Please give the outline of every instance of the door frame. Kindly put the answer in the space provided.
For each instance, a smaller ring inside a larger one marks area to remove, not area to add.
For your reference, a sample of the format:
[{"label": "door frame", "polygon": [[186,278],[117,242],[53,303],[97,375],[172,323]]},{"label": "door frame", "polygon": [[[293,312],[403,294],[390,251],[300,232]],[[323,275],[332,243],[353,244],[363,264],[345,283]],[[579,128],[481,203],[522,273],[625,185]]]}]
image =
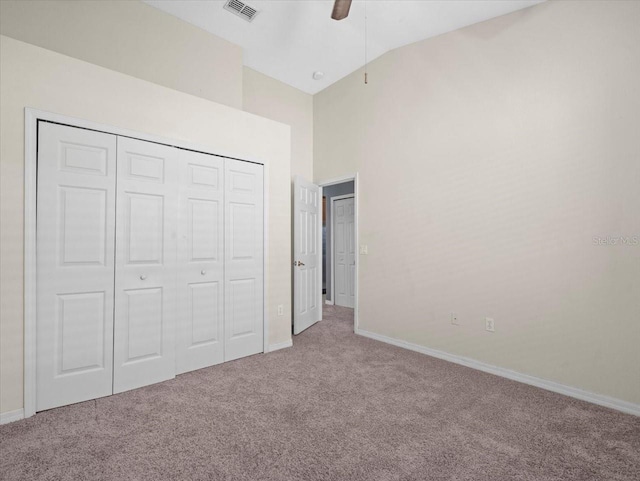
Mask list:
[{"label": "door frame", "polygon": [[[331,304],[335,305],[335,267],[334,260],[335,262],[334,252],[335,248],[334,241],[334,228],[333,224],[334,220],[334,201],[341,200],[350,198],[354,198],[354,232],[356,228],[355,223],[355,192],[352,194],[348,194],[332,197],[331,196],[330,202],[331,222],[332,222],[330,239],[331,245],[331,256],[330,260],[331,264]],[[358,255],[356,251],[355,255],[356,259]],[[358,247],[356,243],[356,247]],[[355,238],[355,231],[354,236]],[[355,298],[354,301],[355,304]]]},{"label": "door frame", "polygon": [[[357,332],[359,325],[359,255],[359,192],[359,172],[350,174],[317,182],[321,189],[330,186],[352,181],[354,182],[354,190],[353,194],[347,194],[348,197],[354,196],[354,218],[355,240],[356,249],[355,264],[355,287],[354,310],[354,332]],[[332,278],[332,302],[334,302],[333,293],[334,283]],[[322,295],[322,285],[320,282],[320,292]],[[324,269],[321,262],[321,271]],[[332,235],[333,237],[333,228]],[[333,248],[332,255],[333,257]],[[332,276],[333,278],[333,269]]]},{"label": "door frame", "polygon": [[36,363],[37,279],[36,270],[37,264],[36,221],[38,121],[45,121],[156,143],[178,148],[200,152],[211,155],[263,165],[263,221],[264,225],[263,232],[263,353],[269,352],[268,335],[269,331],[267,262],[268,258],[269,192],[269,165],[267,160],[244,154],[149,134],[87,120],[26,107],[24,111],[25,115],[24,160],[24,237],[23,241],[24,255],[24,290],[23,303],[24,333],[23,356],[23,399],[24,419],[33,416],[36,411]]}]

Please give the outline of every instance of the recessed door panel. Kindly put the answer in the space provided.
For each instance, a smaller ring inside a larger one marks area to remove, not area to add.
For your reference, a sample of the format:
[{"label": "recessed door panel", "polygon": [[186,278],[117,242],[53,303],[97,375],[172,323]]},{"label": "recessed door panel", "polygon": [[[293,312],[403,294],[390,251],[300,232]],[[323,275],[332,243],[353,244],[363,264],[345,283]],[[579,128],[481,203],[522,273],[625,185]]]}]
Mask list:
[{"label": "recessed door panel", "polygon": [[127,263],[132,264],[162,264],[164,237],[164,221],[165,217],[164,200],[164,195],[153,195],[129,192],[125,192],[126,200],[126,210],[123,214],[126,219],[126,228],[125,238],[121,240],[126,243]]},{"label": "recessed door panel", "polygon": [[348,260],[347,289],[347,294],[349,298],[349,306],[355,306],[355,275],[356,277],[355,268],[356,251],[355,240],[355,223],[354,204],[349,204],[348,214],[349,220],[347,223],[347,253],[346,253]]},{"label": "recessed door panel", "polygon": [[301,211],[298,216],[299,220],[298,224],[300,228],[298,233],[299,239],[299,253],[301,256],[305,256],[309,254],[308,248],[310,232],[308,219],[309,215],[309,211]]},{"label": "recessed door panel", "polygon": [[220,216],[220,206],[218,200],[188,199],[189,208],[189,233],[191,238],[190,247],[190,259],[192,262],[205,261],[215,261],[219,260],[219,226],[221,221]]},{"label": "recessed door panel", "polygon": [[107,327],[105,316],[105,299],[104,292],[97,292],[63,294],[58,296],[58,310],[56,336],[56,354],[59,376],[84,371],[105,368],[105,331]]},{"label": "recessed door panel", "polygon": [[307,269],[308,275],[308,290],[307,295],[309,307],[309,310],[313,310],[317,308],[318,292],[318,286],[317,282],[318,278],[318,272],[317,267],[313,266]]},{"label": "recessed door panel", "polygon": [[125,291],[127,307],[126,315],[122,321],[126,323],[127,334],[126,339],[126,355],[125,364],[155,357],[162,356],[163,308],[163,295],[162,288],[152,288],[148,289],[135,289]]},{"label": "recessed door panel", "polygon": [[[341,221],[337,221],[335,232],[335,254],[344,256],[346,252],[345,240],[346,242],[345,235],[345,223]],[[336,216],[340,219],[339,215]]]},{"label": "recessed door panel", "polygon": [[351,298],[355,298],[355,264],[349,266],[348,285],[348,294]]},{"label": "recessed door panel", "polygon": [[297,275],[296,289],[297,297],[298,297],[296,306],[300,315],[303,315],[307,313],[309,308],[309,301],[308,297],[309,293],[309,280],[308,276],[309,272],[307,268],[300,268]]},{"label": "recessed door panel", "polygon": [[255,311],[256,306],[254,302],[247,302],[255,299],[255,287],[256,283],[255,279],[239,279],[230,281],[229,285],[230,291],[229,299],[231,304],[226,308],[229,310],[230,328],[229,338],[233,340],[238,337],[256,334],[258,323],[258,318]]},{"label": "recessed door panel", "polygon": [[104,176],[108,174],[107,169],[109,162],[109,149],[101,146],[82,144],[65,141],[59,141],[60,154],[59,155],[60,171],[73,172],[83,174],[87,174],[100,175]]},{"label": "recessed door panel", "polygon": [[347,281],[346,274],[346,264],[338,262],[336,269],[336,294],[338,297],[346,295],[346,285]]},{"label": "recessed door panel", "polygon": [[36,407],[38,411],[112,394],[112,381],[114,270],[116,137],[112,135],[39,121],[38,136],[37,235]]},{"label": "recessed door panel", "polygon": [[58,210],[60,217],[58,224],[58,229],[60,252],[59,257],[62,266],[69,266],[105,265],[105,261],[107,241],[106,237],[107,220],[108,211],[107,204],[108,189],[102,189],[66,186],[59,186],[59,203]]},{"label": "recessed door panel", "polygon": [[[347,248],[347,254],[355,257],[355,224],[353,220],[349,220],[346,224]],[[353,210],[351,209],[350,217],[353,216]]]},{"label": "recessed door panel", "polygon": [[229,159],[225,159],[225,263],[224,270],[225,302],[224,325],[224,360],[231,360],[257,353],[263,351],[263,189],[263,166]]},{"label": "recessed door panel", "polygon": [[191,348],[207,344],[217,343],[220,339],[220,330],[221,324],[220,313],[221,309],[220,286],[220,282],[207,282],[203,283],[189,284],[190,294],[190,303],[189,316],[191,324],[190,328],[191,338],[188,348]]},{"label": "recessed door panel", "polygon": [[318,214],[315,212],[310,212],[308,215],[308,220],[309,224],[307,229],[308,233],[307,240],[308,244],[307,253],[311,256],[316,256],[318,253],[317,249],[318,239]]},{"label": "recessed door panel", "polygon": [[[188,165],[190,186],[215,190],[219,190],[220,186],[220,167],[218,166],[205,165],[196,163],[195,162]],[[193,153],[196,156],[206,155],[207,154]]]},{"label": "recessed door panel", "polygon": [[127,171],[127,177],[133,180],[138,180],[156,182],[164,182],[165,158],[163,157],[149,156],[138,153],[131,152],[127,152],[123,157],[119,157],[119,162],[126,162]]},{"label": "recessed door panel", "polygon": [[252,172],[248,172],[238,169],[242,169],[242,166],[237,169],[233,168],[228,171],[229,183],[229,192],[246,193],[254,193],[256,190],[256,173]]},{"label": "recessed door panel", "polygon": [[229,203],[229,241],[227,247],[230,251],[230,258],[233,260],[250,260],[255,253],[254,245],[256,241],[255,236],[256,225],[255,221],[256,215],[254,204],[233,203]]},{"label": "recessed door panel", "polygon": [[180,151],[178,164],[180,181],[179,196],[180,201],[178,271],[178,310],[176,368],[178,373],[199,369],[220,363],[224,360],[223,322],[224,310],[224,241],[223,232],[224,160],[216,156],[190,151]]},{"label": "recessed door panel", "polygon": [[117,229],[114,350],[114,392],[120,392],[173,378],[175,373],[176,278],[178,186],[177,148],[128,138],[118,137],[117,210]]}]

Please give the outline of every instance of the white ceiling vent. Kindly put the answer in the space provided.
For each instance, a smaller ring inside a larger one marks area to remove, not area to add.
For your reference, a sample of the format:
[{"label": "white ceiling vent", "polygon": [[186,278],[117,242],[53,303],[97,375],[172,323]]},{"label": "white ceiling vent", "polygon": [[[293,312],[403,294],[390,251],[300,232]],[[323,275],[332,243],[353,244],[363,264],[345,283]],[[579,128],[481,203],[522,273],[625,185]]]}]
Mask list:
[{"label": "white ceiling vent", "polygon": [[250,22],[252,21],[259,12],[252,7],[238,0],[228,0],[225,4],[223,8]]}]

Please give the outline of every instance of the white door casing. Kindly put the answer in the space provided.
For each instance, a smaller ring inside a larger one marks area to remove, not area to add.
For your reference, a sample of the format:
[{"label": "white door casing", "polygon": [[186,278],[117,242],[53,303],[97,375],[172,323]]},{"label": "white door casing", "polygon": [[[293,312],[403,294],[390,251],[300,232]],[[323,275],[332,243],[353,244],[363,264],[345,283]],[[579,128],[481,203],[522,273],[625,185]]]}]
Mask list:
[{"label": "white door casing", "polygon": [[50,123],[41,122],[39,128],[39,143],[37,203],[37,259],[36,386],[36,410],[43,410],[112,394],[112,373],[115,205],[116,193],[116,136],[108,134]]},{"label": "white door casing", "polygon": [[355,232],[355,224],[354,197],[332,199],[332,217],[333,227],[332,231],[334,240],[333,251],[334,265],[332,271],[334,275],[334,290],[335,296],[334,303],[339,306],[353,308],[355,304],[355,263],[356,259]]},{"label": "white door casing", "polygon": [[114,363],[114,394],[173,378],[175,374],[176,265],[178,149],[164,145],[118,136],[117,209],[116,234],[117,238],[115,296]]},{"label": "white door casing", "polygon": [[320,268],[322,260],[321,239],[321,188],[297,176],[294,180],[294,250],[293,255],[294,265],[293,269],[294,285],[294,334],[298,334],[320,320],[322,315],[321,295],[321,272]]},{"label": "white door casing", "polygon": [[264,206],[263,169],[262,165],[225,158],[225,174],[224,178],[225,194],[224,199],[225,219],[225,276],[224,292],[225,298],[224,329],[225,344],[224,349],[224,360],[228,361],[263,352],[263,326],[264,312],[263,269],[264,247],[263,232],[264,228],[263,213]]},{"label": "white door casing", "polygon": [[176,370],[178,374],[202,368],[223,362],[224,358],[223,320],[224,314],[224,158],[186,150],[179,150],[179,173],[178,260],[178,310],[176,337]]}]

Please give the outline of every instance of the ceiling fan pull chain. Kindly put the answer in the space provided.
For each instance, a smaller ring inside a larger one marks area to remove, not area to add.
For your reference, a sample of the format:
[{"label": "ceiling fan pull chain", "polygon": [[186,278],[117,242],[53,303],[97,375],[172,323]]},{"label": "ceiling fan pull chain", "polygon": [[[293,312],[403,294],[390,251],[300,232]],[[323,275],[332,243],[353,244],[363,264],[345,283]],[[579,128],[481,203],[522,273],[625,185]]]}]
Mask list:
[{"label": "ceiling fan pull chain", "polygon": [[365,30],[365,47],[364,78],[364,82],[366,86],[368,83],[367,61],[367,1],[365,0],[364,5],[364,12],[365,16],[364,20],[365,20],[364,24]]}]

